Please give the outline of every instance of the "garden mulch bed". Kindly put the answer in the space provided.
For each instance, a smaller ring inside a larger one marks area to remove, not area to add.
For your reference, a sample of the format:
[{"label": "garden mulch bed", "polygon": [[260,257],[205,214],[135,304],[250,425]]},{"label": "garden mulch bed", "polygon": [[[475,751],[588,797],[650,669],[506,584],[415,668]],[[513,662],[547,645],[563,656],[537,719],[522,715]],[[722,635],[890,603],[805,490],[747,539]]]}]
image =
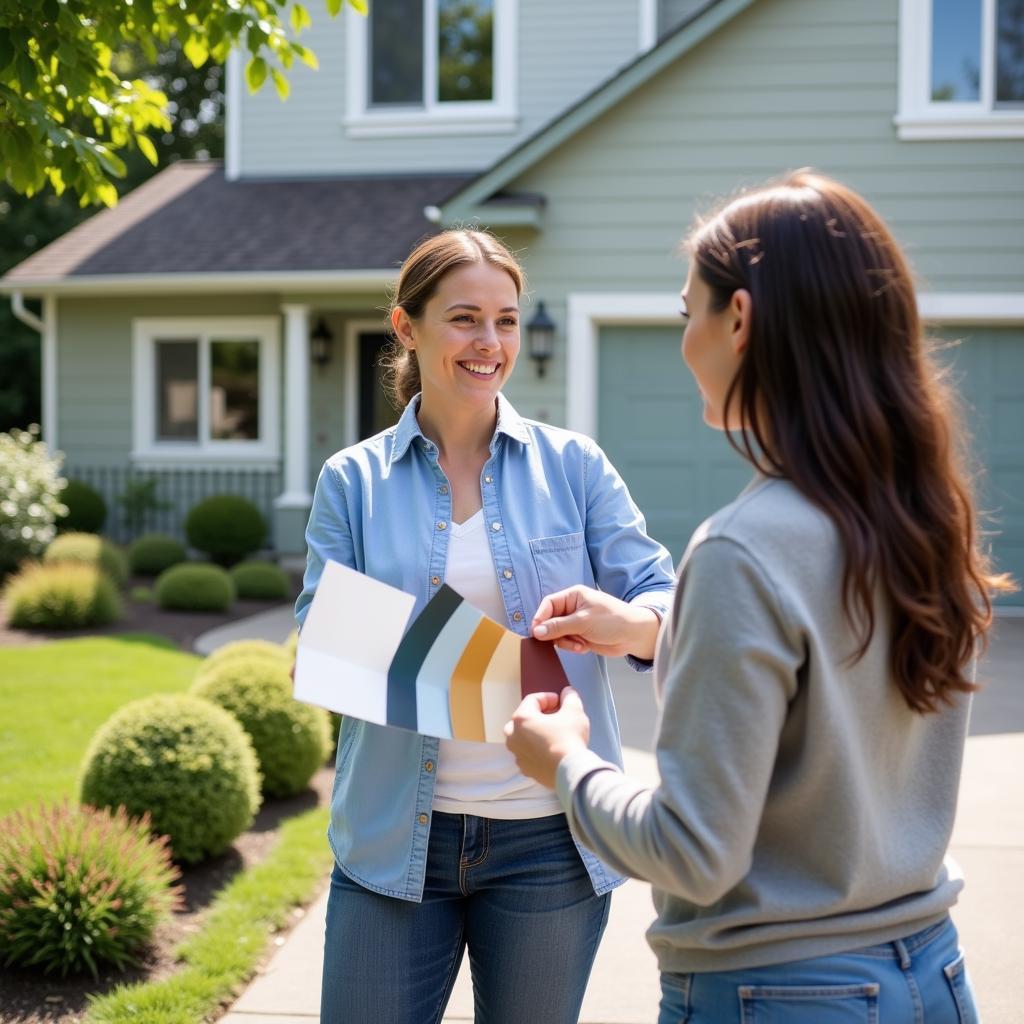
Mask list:
[{"label": "garden mulch bed", "polygon": [[[182,650],[191,652],[196,639],[205,632],[279,606],[281,601],[236,600],[228,611],[223,613],[172,611],[160,609],[154,602],[137,601],[128,596],[133,587],[152,586],[152,579],[132,578],[125,589],[122,614],[118,621],[107,626],[76,630],[22,630],[9,627],[3,605],[0,601],[0,647],[23,646],[76,637],[115,636],[127,633],[141,633],[154,634],[167,638]],[[298,595],[300,587],[299,578],[293,575],[291,601]]]},{"label": "garden mulch bed", "polygon": [[[138,967],[122,972],[102,972],[98,983],[89,976],[65,980],[44,977],[26,972],[0,969],[0,1023],[5,1024],[76,1024],[84,1019],[89,994],[104,994],[120,984],[138,981],[155,981],[172,974],[179,965],[173,955],[173,948],[201,927],[204,915],[219,891],[239,872],[260,862],[268,853],[276,837],[278,827],[287,819],[319,805],[324,807],[329,803],[334,771],[326,765],[315,774],[308,789],[293,797],[268,800],[258,814],[252,827],[238,838],[227,852],[216,858],[182,869],[183,908],[158,929],[154,944]],[[292,916],[289,928],[305,913],[297,909]],[[265,955],[267,959],[276,950],[272,945]]]}]

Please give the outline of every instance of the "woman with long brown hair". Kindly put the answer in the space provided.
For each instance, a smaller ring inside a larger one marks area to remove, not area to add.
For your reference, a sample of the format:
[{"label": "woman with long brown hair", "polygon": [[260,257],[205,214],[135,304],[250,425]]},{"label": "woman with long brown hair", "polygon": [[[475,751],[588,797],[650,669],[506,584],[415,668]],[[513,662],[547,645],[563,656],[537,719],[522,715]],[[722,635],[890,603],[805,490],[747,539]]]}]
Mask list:
[{"label": "woman with long brown hair", "polygon": [[[506,731],[522,772],[558,790],[575,836],[619,871],[652,882],[659,917],[647,935],[662,970],[662,1024],[689,1022],[971,1022],[978,1019],[950,911],[963,882],[948,856],[977,650],[991,621],[990,594],[1011,584],[993,573],[980,546],[953,398],[923,338],[910,270],[889,230],[863,198],[831,179],[804,171],[730,202],[689,237],[682,353],[703,394],[705,421],[725,434],[756,470],[744,493],[698,528],[681,563],[674,607],[659,636],[655,670],[660,709],[656,788],[636,785],[587,747],[587,718],[572,690],[527,699]],[[594,644],[628,643],[630,628],[611,596],[578,586],[548,596],[534,620],[534,635],[579,652]]]}]

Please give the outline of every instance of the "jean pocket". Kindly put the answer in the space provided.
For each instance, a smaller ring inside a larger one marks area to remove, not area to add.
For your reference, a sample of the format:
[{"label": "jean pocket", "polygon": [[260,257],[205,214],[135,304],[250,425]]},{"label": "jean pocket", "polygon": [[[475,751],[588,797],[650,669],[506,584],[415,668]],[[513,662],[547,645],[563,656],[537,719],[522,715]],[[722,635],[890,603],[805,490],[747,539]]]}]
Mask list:
[{"label": "jean pocket", "polygon": [[690,993],[693,977],[692,973],[676,973],[662,972],[660,977],[662,996],[659,1009],[658,1024],[686,1024],[690,1016]]},{"label": "jean pocket", "polygon": [[942,969],[947,980],[957,1009],[959,1024],[978,1024],[979,1018],[972,992],[966,972],[965,956],[961,950],[956,959]]},{"label": "jean pocket", "polygon": [[878,998],[880,987],[877,983],[859,983],[855,984],[799,986],[742,986],[738,989],[742,1024],[878,1024]]},{"label": "jean pocket", "polygon": [[577,584],[589,584],[591,574],[586,573],[585,557],[586,553],[584,532],[531,539],[529,544],[536,569],[542,597]]}]

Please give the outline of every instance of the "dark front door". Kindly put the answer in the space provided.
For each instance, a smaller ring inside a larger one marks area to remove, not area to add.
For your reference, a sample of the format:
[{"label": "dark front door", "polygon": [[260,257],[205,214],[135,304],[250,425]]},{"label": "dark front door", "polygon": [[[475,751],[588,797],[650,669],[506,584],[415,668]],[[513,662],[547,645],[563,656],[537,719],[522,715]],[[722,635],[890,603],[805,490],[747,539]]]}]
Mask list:
[{"label": "dark front door", "polygon": [[389,344],[389,337],[381,332],[365,332],[358,335],[358,393],[359,397],[358,428],[360,440],[373,436],[397,422],[400,414],[392,405],[383,388],[383,372],[379,360]]}]

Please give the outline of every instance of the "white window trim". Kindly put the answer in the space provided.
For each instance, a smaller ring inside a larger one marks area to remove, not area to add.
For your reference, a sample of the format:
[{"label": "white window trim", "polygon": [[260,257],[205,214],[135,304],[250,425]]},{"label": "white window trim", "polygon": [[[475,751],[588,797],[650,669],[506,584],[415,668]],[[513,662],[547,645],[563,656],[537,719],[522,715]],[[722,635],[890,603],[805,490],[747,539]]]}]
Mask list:
[{"label": "white window trim", "polygon": [[[442,103],[428,99],[423,109],[372,110],[368,106],[368,17],[359,14],[351,7],[346,10],[346,114],[343,123],[349,136],[355,138],[437,135],[496,134],[514,132],[518,126],[515,77],[518,47],[518,0],[494,0],[494,99],[488,102]],[[427,5],[427,24],[425,28],[426,66],[424,74],[427,81],[436,81],[436,49],[427,42],[436,39],[436,4],[431,0]]]},{"label": "white window trim", "polygon": [[942,140],[1000,138],[1024,138],[1024,109],[993,110],[996,0],[982,0],[982,66],[981,99],[975,103],[937,103],[930,100],[932,17],[932,0],[900,0],[898,113],[894,119],[900,140]]},{"label": "white window trim", "polygon": [[[567,365],[573,368],[568,376],[566,398],[566,427],[596,438],[598,428],[599,348],[600,327],[607,325],[677,326],[682,335],[683,324],[679,314],[679,297],[677,293],[656,292],[652,293],[572,293],[567,296]],[[1024,292],[1018,293],[920,293],[917,297],[921,318],[931,324],[1024,325]]]},{"label": "white window trim", "polygon": [[[280,324],[276,317],[208,317],[204,318],[146,318],[133,320],[133,443],[131,458],[134,463],[152,465],[221,466],[232,463],[251,468],[278,464],[280,457]],[[210,440],[193,443],[158,441],[155,436],[154,406],[156,361],[155,342],[162,338],[197,338],[200,343],[200,394],[199,409],[200,437],[205,433],[208,417],[208,360],[203,357],[211,338],[234,335],[257,339],[260,346],[259,377],[260,399],[259,423],[260,439],[254,441]]]},{"label": "white window trim", "polygon": [[658,36],[658,0],[638,0],[639,52],[646,52],[656,44]]}]

